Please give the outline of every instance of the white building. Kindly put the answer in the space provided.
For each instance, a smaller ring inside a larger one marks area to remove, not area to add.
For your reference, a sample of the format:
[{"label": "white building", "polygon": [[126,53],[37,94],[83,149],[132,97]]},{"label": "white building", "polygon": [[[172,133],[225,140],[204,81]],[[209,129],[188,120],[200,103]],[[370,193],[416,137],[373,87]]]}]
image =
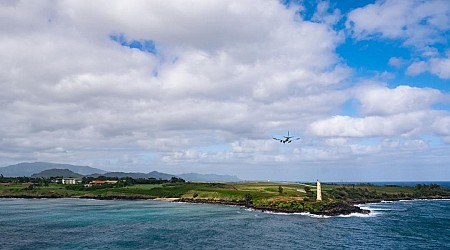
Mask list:
[{"label": "white building", "polygon": [[321,186],[321,185],[318,179],[317,181],[317,194],[316,201],[322,201]]},{"label": "white building", "polygon": [[74,178],[63,178],[61,181],[62,184],[76,184],[81,183],[81,180]]}]

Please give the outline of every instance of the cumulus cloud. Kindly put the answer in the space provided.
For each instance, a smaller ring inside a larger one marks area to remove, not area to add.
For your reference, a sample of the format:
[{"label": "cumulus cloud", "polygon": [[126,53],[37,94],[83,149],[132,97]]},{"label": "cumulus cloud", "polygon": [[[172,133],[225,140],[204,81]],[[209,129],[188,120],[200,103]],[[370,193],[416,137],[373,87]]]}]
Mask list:
[{"label": "cumulus cloud", "polygon": [[426,62],[422,61],[417,61],[419,62],[415,62],[408,66],[406,73],[409,75],[415,76],[427,71],[429,66],[428,65]]},{"label": "cumulus cloud", "polygon": [[[61,148],[66,152],[88,148],[94,150],[110,147],[146,149],[161,152],[211,144],[232,143],[243,135],[250,138],[269,136],[266,131],[282,124],[291,125],[306,112],[318,115],[328,112],[344,101],[343,94],[329,90],[338,87],[349,75],[350,70],[340,62],[333,50],[343,39],[326,24],[304,21],[296,17],[296,9],[286,7],[275,1],[215,1],[202,3],[185,1],[158,2],[138,1],[127,2],[109,1],[100,2],[95,5],[87,1],[35,2],[16,2],[1,7],[1,21],[5,36],[0,36],[0,63],[2,119],[1,124],[2,150],[9,151],[27,148],[31,151],[46,151]],[[129,41],[154,41],[156,53],[149,53],[122,45],[110,38],[112,34],[120,34]],[[187,153],[175,157],[185,157],[193,154]]]},{"label": "cumulus cloud", "polygon": [[386,136],[404,135],[405,136],[419,132],[424,122],[428,116],[428,114],[424,112],[411,112],[413,113],[391,115],[386,117],[380,116],[369,116],[362,118],[357,118],[346,116],[338,116],[314,122],[310,126],[310,132],[314,135],[324,137],[363,137]]},{"label": "cumulus cloud", "polygon": [[447,115],[446,111],[438,111],[432,110],[432,106],[437,103],[446,102],[448,96],[435,89],[419,88],[402,85],[395,88],[388,88],[386,85],[379,83],[362,84],[352,89],[352,98],[354,98],[360,117],[354,117],[339,115],[331,118],[321,119],[311,123],[308,130],[312,135],[323,137],[393,137],[397,136],[412,137],[416,137],[423,134],[437,132],[430,127],[432,123],[441,119]]},{"label": "cumulus cloud", "polygon": [[450,29],[450,7],[447,1],[443,0],[424,1],[416,0],[411,1],[407,0],[398,1],[392,0],[379,1],[354,10],[348,14],[347,27],[351,29],[355,37],[362,39],[379,36],[391,39],[403,39],[406,45],[411,45],[423,50],[428,45],[446,41],[446,39],[443,31]]},{"label": "cumulus cloud", "polygon": [[403,58],[395,57],[391,57],[388,62],[388,64],[394,67],[399,68],[403,65],[405,64],[405,60]]},{"label": "cumulus cloud", "polygon": [[407,74],[413,76],[418,75],[427,71],[437,76],[442,79],[450,79],[450,52],[447,51],[445,56],[438,57],[434,57],[412,63],[407,69]]},{"label": "cumulus cloud", "polygon": [[436,103],[443,99],[443,95],[438,90],[434,89],[418,88],[402,85],[392,89],[382,85],[369,85],[367,86],[362,86],[355,89],[355,98],[359,101],[361,113],[365,115],[389,115],[393,114],[406,113],[411,111],[426,110],[430,109],[431,105]]},{"label": "cumulus cloud", "polygon": [[[407,74],[414,76],[422,73],[428,71],[444,79],[450,79],[448,56],[448,51],[446,57],[440,46],[448,46],[448,39],[447,35],[450,28],[450,6],[446,0],[438,0],[424,1],[416,0],[410,1],[406,0],[402,1],[388,0],[384,1],[379,1],[351,11],[346,22],[346,26],[351,32],[354,37],[359,40],[380,38],[393,40],[400,39],[405,47],[410,47],[414,49],[415,59],[407,68]],[[389,64],[398,68],[402,61],[397,60],[397,58],[390,58]]]},{"label": "cumulus cloud", "polygon": [[447,114],[446,116],[442,116],[437,119],[433,122],[432,127],[436,133],[442,136],[444,141],[447,143],[450,143],[450,116]]},{"label": "cumulus cloud", "polygon": [[[447,58],[434,58],[430,59],[430,65],[429,70],[434,74],[438,75],[440,78],[445,79],[450,79],[450,57],[445,57]],[[447,53],[447,56],[450,56],[450,53]]]}]

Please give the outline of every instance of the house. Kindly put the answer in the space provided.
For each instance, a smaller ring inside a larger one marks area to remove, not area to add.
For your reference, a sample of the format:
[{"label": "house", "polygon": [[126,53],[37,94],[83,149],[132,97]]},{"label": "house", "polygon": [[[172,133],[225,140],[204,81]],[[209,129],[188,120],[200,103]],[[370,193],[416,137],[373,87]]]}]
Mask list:
[{"label": "house", "polygon": [[61,181],[62,184],[77,184],[81,183],[81,180],[76,178],[62,178]]},{"label": "house", "polygon": [[95,180],[93,181],[92,181],[88,184],[93,185],[98,185],[111,184],[115,184],[119,181],[115,180]]},{"label": "house", "polygon": [[103,180],[96,180],[92,181],[88,184],[95,185],[102,185],[107,184],[107,182]]}]

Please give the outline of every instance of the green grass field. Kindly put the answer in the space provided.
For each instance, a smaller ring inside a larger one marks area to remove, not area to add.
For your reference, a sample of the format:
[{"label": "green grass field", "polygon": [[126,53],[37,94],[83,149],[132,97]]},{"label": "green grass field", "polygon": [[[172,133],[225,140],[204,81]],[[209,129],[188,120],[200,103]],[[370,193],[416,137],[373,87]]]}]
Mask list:
[{"label": "green grass field", "polygon": [[[187,182],[185,183],[141,184],[122,187],[110,187],[98,189],[93,189],[85,188],[82,190],[71,189],[69,185],[57,184],[51,184],[48,186],[33,187],[30,191],[27,185],[13,184],[15,185],[0,185],[0,196],[6,197],[8,196],[17,197],[22,196],[43,197],[47,196],[60,197],[90,197],[94,198],[123,197],[150,198],[169,198],[210,199],[234,201],[245,200],[251,197],[253,203],[258,204],[283,203],[303,201],[315,201],[316,189],[314,185],[309,184],[260,182],[218,183]],[[450,195],[450,189],[423,189],[419,190],[414,187],[407,187],[360,185],[355,186],[349,185],[328,185],[322,185],[322,194],[324,201],[349,200],[397,198],[414,198],[440,196]]]}]

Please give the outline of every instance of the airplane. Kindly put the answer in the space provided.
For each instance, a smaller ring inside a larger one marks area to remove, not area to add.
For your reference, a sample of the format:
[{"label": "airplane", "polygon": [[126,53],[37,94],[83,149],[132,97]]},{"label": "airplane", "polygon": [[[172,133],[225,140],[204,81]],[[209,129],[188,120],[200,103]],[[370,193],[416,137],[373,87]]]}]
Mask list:
[{"label": "airplane", "polygon": [[295,139],[292,135],[291,137],[288,130],[287,136],[282,136],[285,137],[281,139],[273,137],[274,140],[277,140],[284,144],[287,142],[288,143],[290,143],[294,140],[300,140],[300,138],[299,137],[295,137]]}]

